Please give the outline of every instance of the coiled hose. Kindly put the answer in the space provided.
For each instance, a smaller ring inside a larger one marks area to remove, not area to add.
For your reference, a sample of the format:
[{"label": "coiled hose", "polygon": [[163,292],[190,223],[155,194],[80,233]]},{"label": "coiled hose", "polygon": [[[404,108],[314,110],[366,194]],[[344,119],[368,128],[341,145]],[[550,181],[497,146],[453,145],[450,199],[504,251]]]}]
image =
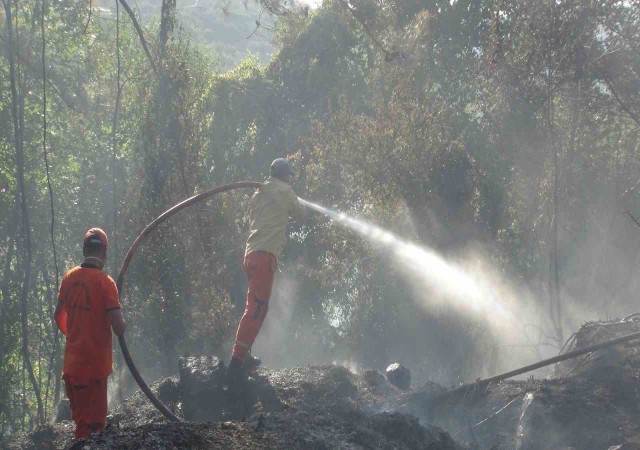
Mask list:
[{"label": "coiled hose", "polygon": [[[227,184],[217,187],[193,196],[175,205],[163,213],[154,220],[140,233],[131,246],[128,251],[121,266],[117,279],[117,287],[121,300],[123,297],[123,286],[125,277],[130,263],[137,250],[143,242],[159,225],[178,212],[191,205],[209,198],[220,193],[237,189],[250,188],[256,188],[260,187],[262,183],[250,181],[244,181]],[[121,350],[126,363],[130,371],[140,388],[156,408],[168,419],[175,422],[181,422],[182,420],[171,412],[153,393],[142,377],[137,369],[128,349],[124,335],[118,337]]]}]

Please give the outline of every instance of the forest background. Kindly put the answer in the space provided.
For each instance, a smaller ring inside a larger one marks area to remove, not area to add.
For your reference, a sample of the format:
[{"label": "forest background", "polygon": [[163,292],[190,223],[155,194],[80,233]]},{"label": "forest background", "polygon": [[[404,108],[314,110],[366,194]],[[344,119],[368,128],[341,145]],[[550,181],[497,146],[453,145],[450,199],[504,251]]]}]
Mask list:
[{"label": "forest background", "polygon": [[[131,18],[118,3],[65,0],[2,0],[0,81],[0,440],[50,419],[60,396],[61,339],[50,320],[61,274],[81,261],[81,236],[88,226],[102,226],[111,237],[107,270],[114,278],[128,246],[148,222],[180,200],[226,182],[264,179],[274,157],[290,156],[299,174],[294,186],[301,196],[379,224],[456,261],[473,261],[507,282],[520,301],[539,312],[522,319],[523,351],[531,358],[559,350],[579,321],[638,313],[640,214],[640,10],[637,2],[606,0],[327,0],[318,8],[270,0],[259,3],[192,1],[142,1],[133,9],[146,41],[146,53]],[[281,260],[270,316],[256,349],[270,366],[333,362],[378,369],[398,359],[413,370],[418,383],[430,379],[450,385],[496,371],[510,362],[499,356],[513,343],[491,332],[484,319],[424,303],[432,292],[418,293],[386,251],[312,213],[303,224],[291,224],[286,254]],[[211,353],[226,356],[243,306],[246,284],[241,264],[247,231],[247,192],[235,192],[194,207],[161,227],[133,262],[122,297],[131,352],[148,379],[175,373],[178,356],[188,353]],[[131,379],[118,358],[112,384],[114,400],[132,390]]]}]

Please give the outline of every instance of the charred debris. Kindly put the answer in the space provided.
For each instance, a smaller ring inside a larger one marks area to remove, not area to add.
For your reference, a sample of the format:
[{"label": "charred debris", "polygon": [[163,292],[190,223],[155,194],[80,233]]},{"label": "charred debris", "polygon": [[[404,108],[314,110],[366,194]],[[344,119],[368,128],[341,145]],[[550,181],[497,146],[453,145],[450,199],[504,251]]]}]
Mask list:
[{"label": "charred debris", "polygon": [[[355,373],[341,366],[315,366],[276,370],[260,369],[251,377],[248,388],[242,396],[231,395],[223,389],[225,365],[215,356],[184,357],[179,360],[179,374],[155,381],[150,388],[184,423],[169,423],[139,391],[111,410],[107,431],[86,441],[73,442],[73,423],[65,420],[16,437],[9,443],[9,449],[59,449],[63,448],[138,449],[179,448],[271,449],[276,448],[319,449],[515,449],[520,450],[565,449],[640,449],[640,353],[637,340],[588,354],[557,364],[554,376],[543,379],[507,380],[485,385],[471,384],[449,396],[445,387],[432,383],[421,386],[410,385],[410,373],[404,367],[390,367],[386,374],[371,370]],[[630,319],[624,321],[587,323],[572,337],[568,352],[640,331],[640,322]]]}]

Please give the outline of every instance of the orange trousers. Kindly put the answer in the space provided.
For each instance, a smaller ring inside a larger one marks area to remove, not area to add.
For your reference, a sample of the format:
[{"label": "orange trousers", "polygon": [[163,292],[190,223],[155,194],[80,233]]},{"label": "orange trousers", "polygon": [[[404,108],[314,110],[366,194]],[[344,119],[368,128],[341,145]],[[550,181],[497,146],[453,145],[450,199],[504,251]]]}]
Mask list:
[{"label": "orange trousers", "polygon": [[243,267],[248,280],[248,289],[244,313],[239,324],[231,357],[244,361],[247,352],[253,344],[267,314],[277,263],[276,257],[271,253],[259,251],[254,251],[245,256]]},{"label": "orange trousers", "polygon": [[87,438],[90,434],[103,431],[106,425],[107,405],[107,379],[89,380],[85,378],[65,374],[64,377],[66,394],[69,399],[72,413],[72,418],[76,425],[75,437],[79,439],[83,438]]}]

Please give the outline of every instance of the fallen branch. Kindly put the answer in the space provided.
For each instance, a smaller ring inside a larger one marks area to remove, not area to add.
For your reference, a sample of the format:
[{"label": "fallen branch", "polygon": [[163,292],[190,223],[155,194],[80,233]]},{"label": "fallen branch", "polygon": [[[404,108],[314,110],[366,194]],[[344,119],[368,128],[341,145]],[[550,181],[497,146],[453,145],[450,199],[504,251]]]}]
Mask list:
[{"label": "fallen branch", "polygon": [[463,386],[447,391],[428,400],[431,403],[437,403],[445,399],[458,394],[465,394],[471,389],[476,390],[480,388],[485,387],[492,383],[497,382],[547,366],[554,364],[605,348],[638,339],[640,339],[640,332],[631,334],[593,345],[561,355],[540,361],[534,364],[529,365],[501,374],[481,380],[479,379],[474,383]]}]

